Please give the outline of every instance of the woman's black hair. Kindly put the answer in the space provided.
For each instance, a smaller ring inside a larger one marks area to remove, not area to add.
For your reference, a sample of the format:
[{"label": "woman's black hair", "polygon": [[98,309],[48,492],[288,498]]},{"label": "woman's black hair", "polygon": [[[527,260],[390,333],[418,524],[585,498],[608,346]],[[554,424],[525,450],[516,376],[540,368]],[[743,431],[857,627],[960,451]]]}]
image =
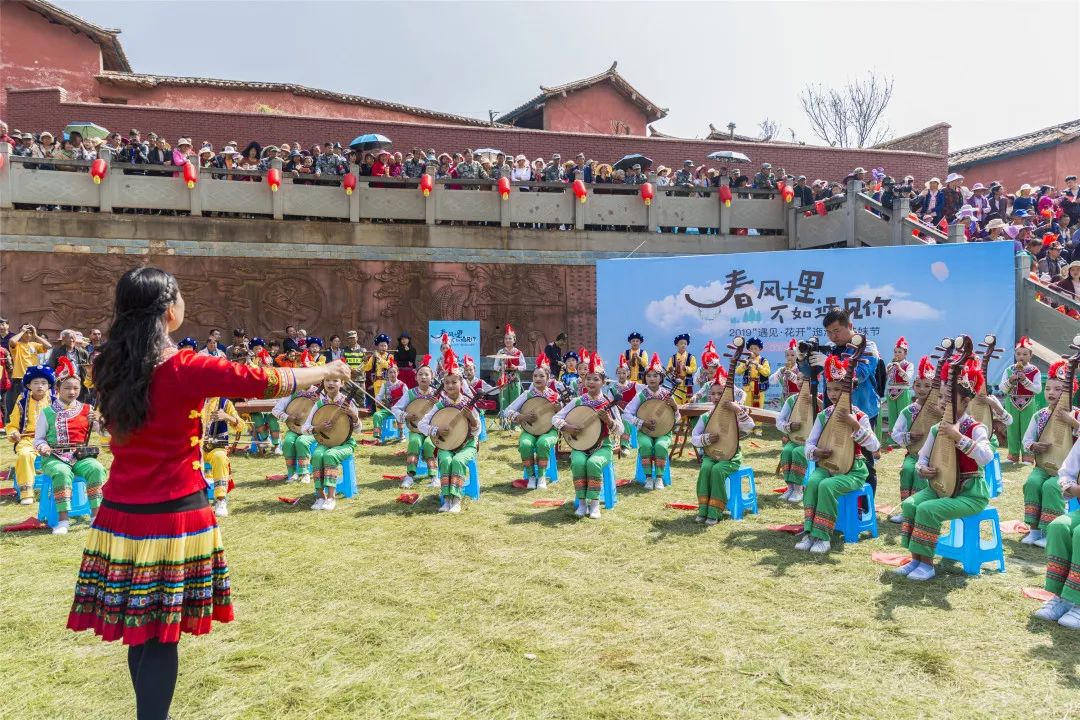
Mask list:
[{"label": "woman's black hair", "polygon": [[178,299],[179,291],[175,278],[167,272],[151,267],[140,267],[129,271],[122,276],[116,286],[114,313],[108,333],[109,339],[94,362],[93,375],[99,399],[99,408],[110,431],[120,439],[138,429],[145,422],[149,408],[149,391],[152,374],[167,348],[172,347],[165,328],[163,314]]}]

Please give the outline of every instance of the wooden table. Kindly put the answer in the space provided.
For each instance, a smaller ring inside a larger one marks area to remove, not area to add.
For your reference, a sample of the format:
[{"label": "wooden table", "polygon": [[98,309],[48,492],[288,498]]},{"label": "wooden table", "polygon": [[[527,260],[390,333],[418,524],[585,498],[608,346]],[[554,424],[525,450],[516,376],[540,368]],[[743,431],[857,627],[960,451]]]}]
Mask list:
[{"label": "wooden table", "polygon": [[[711,411],[715,405],[711,403],[691,403],[679,406],[679,411],[681,420],[675,431],[672,447],[672,457],[682,457],[697,418]],[[774,424],[778,413],[774,411],[761,409],[751,406],[748,410],[751,417],[758,423],[764,422]]]}]

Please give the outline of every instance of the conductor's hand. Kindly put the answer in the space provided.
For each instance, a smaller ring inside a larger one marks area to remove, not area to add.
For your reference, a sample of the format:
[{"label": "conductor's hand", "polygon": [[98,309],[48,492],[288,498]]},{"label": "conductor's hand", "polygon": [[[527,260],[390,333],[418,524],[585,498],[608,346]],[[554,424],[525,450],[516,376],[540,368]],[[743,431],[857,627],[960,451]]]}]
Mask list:
[{"label": "conductor's hand", "polygon": [[323,380],[332,379],[344,382],[351,380],[352,375],[350,367],[343,360],[338,360],[327,364],[324,366]]}]

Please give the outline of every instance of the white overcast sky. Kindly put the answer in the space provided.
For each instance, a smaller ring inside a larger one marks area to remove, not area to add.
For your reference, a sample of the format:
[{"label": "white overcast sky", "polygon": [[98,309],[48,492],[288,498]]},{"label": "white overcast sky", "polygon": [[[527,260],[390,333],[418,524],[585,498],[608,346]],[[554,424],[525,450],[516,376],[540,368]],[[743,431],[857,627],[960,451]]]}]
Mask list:
[{"label": "white overcast sky", "polygon": [[757,135],[757,123],[766,117],[782,123],[781,138],[820,142],[811,135],[797,96],[806,84],[838,85],[871,69],[895,76],[895,94],[885,118],[894,135],[905,134],[944,120],[952,125],[951,146],[954,150],[1080,118],[1080,0],[950,1],[875,0],[782,2],[479,2],[171,1],[144,2],[51,0],[100,25],[122,29],[121,39],[135,72],[297,83],[486,119],[489,108],[505,113],[538,93],[538,85],[554,85],[599,73],[617,59],[619,72],[649,99],[670,111],[655,127],[663,132],[684,137],[703,137],[710,122],[722,129],[733,120],[740,134]]}]

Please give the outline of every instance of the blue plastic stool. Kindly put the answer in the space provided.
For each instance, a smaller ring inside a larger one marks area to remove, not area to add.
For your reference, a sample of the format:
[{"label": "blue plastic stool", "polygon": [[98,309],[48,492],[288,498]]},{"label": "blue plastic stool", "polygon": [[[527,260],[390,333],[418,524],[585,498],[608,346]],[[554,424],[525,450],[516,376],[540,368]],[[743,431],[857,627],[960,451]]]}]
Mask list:
[{"label": "blue plastic stool", "polygon": [[428,478],[432,476],[439,477],[439,473],[437,455],[432,458],[431,466],[429,466],[426,460],[423,456],[422,451],[418,458],[415,477],[418,479],[424,478]]},{"label": "blue plastic stool", "polygon": [[631,449],[638,449],[638,428],[633,425],[629,425],[629,440]]},{"label": "blue plastic stool", "polygon": [[[43,488],[49,481],[48,475],[40,474],[35,475],[34,488],[37,495],[40,497]],[[18,483],[17,477],[15,475],[14,468],[12,468],[10,472],[11,472],[13,487],[15,494],[16,502],[20,502],[22,498],[21,493],[21,489]]]},{"label": "blue plastic stool", "polygon": [[[846,543],[858,543],[862,532],[869,532],[872,538],[878,537],[878,529],[873,490],[867,482],[861,489],[840,496],[835,531],[843,534]],[[859,498],[866,498],[867,512],[859,512]]]},{"label": "blue plastic stool", "polygon": [[468,463],[469,480],[463,485],[462,490],[463,494],[469,497],[473,500],[479,500],[480,494],[480,485],[477,462],[475,458]]},{"label": "blue plastic stool", "polygon": [[[758,502],[754,472],[750,466],[744,466],[728,476],[728,497],[727,508],[733,520],[741,520],[746,512],[758,514]],[[749,479],[749,489],[744,489],[743,479]]]},{"label": "blue plastic stool", "polygon": [[[635,475],[635,480],[643,485],[650,478],[647,478],[642,465],[640,451],[637,457]],[[670,458],[668,458],[662,476],[662,481],[665,487],[671,486],[671,469]]]},{"label": "blue plastic stool", "polygon": [[[548,463],[545,474],[550,485],[558,482],[559,477],[558,475],[557,458],[555,450],[555,445],[552,445],[550,452]],[[526,474],[523,467],[522,474],[522,479],[527,480],[531,479]]]},{"label": "blue plastic stool", "polygon": [[[613,462],[605,465],[603,472],[601,499],[605,509],[609,510],[613,509],[617,502],[617,490],[615,481]],[[574,505],[576,510],[580,502],[575,498]]]},{"label": "blue plastic stool", "polygon": [[[340,465],[341,471],[341,476],[335,486],[335,495],[338,497],[351,498],[358,492],[358,488],[355,471],[355,460],[353,454],[345,458]],[[316,498],[320,497],[320,492],[317,490],[312,490]]]},{"label": "blue plastic stool", "polygon": [[[979,576],[983,563],[997,561],[999,572],[1005,572],[1005,565],[998,511],[993,507],[988,507],[976,515],[951,521],[948,533],[940,538],[936,547],[935,554],[943,558],[954,560],[961,563],[966,574]],[[982,523],[988,521],[992,523],[994,537],[989,541],[982,541],[980,530]]]},{"label": "blue plastic stool", "polygon": [[993,459],[985,468],[985,478],[989,488],[989,497],[992,499],[998,497],[1003,491],[1003,483],[1000,456],[996,452]]},{"label": "blue plastic stool", "polygon": [[803,481],[804,488],[808,483],[811,475],[816,469],[816,461],[808,461]]},{"label": "blue plastic stool", "polygon": [[380,428],[380,442],[385,443],[389,441],[396,440],[400,438],[402,434],[396,423],[396,419],[391,415],[383,419]]},{"label": "blue plastic stool", "polygon": [[479,441],[485,441],[488,439],[486,421],[486,412],[479,412],[480,424],[480,432],[478,438]]},{"label": "blue plastic stool", "polygon": [[[41,488],[41,492],[39,504],[38,520],[46,523],[51,527],[55,527],[59,521],[58,512],[52,490],[52,481],[50,477],[44,475],[45,481]],[[68,519],[81,516],[87,516],[91,514],[85,479],[80,476],[75,476],[73,480],[71,506]]]},{"label": "blue plastic stool", "polygon": [[1074,511],[1080,510],[1080,499],[1076,498],[1072,498],[1067,501],[1066,513],[1076,512]]}]

